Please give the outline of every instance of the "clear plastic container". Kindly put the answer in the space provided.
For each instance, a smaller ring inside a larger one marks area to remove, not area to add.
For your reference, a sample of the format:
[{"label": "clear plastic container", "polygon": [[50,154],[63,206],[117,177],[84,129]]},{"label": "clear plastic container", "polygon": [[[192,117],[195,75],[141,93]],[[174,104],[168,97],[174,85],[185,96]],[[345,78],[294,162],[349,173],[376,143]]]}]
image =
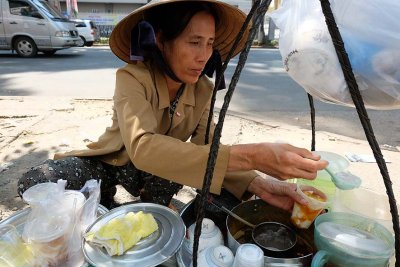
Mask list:
[{"label": "clear plastic container", "polygon": [[390,260],[394,252],[394,237],[385,227],[374,220],[361,216],[353,214],[341,212],[330,212],[321,215],[316,219],[315,224],[314,240],[318,251],[314,257],[312,263],[312,267],[317,267],[324,266],[325,263],[330,263],[340,267],[345,267],[349,266],[356,267],[387,267]]},{"label": "clear plastic container", "polygon": [[66,260],[68,252],[68,243],[71,233],[71,220],[69,215],[65,214],[64,215],[58,214],[51,215],[49,214],[45,214],[41,217],[37,217],[33,220],[29,222],[29,224],[25,226],[23,236],[24,240],[35,248],[35,255],[40,259],[52,266],[57,266]]},{"label": "clear plastic container", "polygon": [[[346,212],[363,216],[375,220],[384,226],[393,233],[394,233],[392,221],[392,216],[390,212],[390,208],[388,199],[387,195],[376,192],[370,189],[363,187],[351,190],[337,190],[335,196],[332,207],[332,211],[337,212]],[[398,210],[400,207],[398,204]]]},{"label": "clear plastic container", "polygon": [[35,266],[34,261],[34,255],[30,247],[25,244],[19,235],[16,228],[12,225],[2,225],[0,228],[0,266],[5,267],[16,267],[14,266],[23,267],[30,267]]}]

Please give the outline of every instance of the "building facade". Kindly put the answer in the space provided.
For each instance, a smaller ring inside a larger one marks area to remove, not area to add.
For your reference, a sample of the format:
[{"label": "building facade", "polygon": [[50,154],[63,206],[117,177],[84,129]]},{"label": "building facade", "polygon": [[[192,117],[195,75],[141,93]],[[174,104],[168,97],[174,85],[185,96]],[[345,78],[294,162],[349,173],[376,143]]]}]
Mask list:
[{"label": "building facade", "polygon": [[[74,16],[74,14],[68,14],[66,1],[77,1],[78,12],[76,17],[82,19],[89,19],[95,22],[99,28],[101,37],[109,37],[114,26],[124,17],[134,10],[144,5],[149,1],[146,0],[47,0],[65,16],[70,18]],[[246,13],[250,11],[252,4],[252,0],[225,0],[225,1],[239,8]],[[273,8],[279,4],[282,0],[274,0],[271,4]]]}]

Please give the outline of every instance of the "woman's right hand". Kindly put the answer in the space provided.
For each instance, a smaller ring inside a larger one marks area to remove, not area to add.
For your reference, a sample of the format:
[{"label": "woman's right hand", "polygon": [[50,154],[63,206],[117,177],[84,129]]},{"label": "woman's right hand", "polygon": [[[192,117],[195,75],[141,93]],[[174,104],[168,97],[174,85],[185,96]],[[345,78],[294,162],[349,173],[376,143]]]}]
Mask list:
[{"label": "woman's right hand", "polygon": [[256,170],[281,180],[284,180],[292,178],[301,178],[311,180],[315,179],[317,175],[317,171],[325,168],[328,164],[326,160],[321,160],[319,155],[314,154],[310,151],[306,149],[293,146],[289,144],[277,143],[260,143],[256,144],[251,144],[235,145],[231,147],[231,153],[228,166],[228,171],[243,170]]}]

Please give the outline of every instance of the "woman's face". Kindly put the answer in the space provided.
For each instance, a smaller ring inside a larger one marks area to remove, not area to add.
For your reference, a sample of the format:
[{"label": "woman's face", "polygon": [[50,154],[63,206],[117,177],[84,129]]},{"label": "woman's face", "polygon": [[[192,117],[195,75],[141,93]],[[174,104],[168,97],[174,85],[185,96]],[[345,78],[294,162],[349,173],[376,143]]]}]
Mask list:
[{"label": "woman's face", "polygon": [[211,14],[204,12],[199,12],[193,16],[182,33],[174,40],[162,43],[158,43],[165,59],[177,77],[183,82],[191,85],[197,81],[213,51],[213,44],[215,37],[215,20]]}]

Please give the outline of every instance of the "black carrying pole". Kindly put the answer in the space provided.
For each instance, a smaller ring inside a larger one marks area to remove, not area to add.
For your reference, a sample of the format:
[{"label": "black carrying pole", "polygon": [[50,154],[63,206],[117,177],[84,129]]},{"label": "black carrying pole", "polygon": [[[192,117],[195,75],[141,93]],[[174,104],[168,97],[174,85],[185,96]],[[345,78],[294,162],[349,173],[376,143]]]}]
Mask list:
[{"label": "black carrying pole", "polygon": [[[230,52],[225,60],[225,63],[223,67],[222,74],[225,70],[228,62],[232,56],[236,48],[239,41],[242,37],[243,33],[250,21],[254,15],[253,25],[250,31],[248,39],[244,48],[240,55],[239,60],[232,78],[227,92],[224,98],[224,102],[219,114],[219,118],[214,133],[211,145],[205,174],[203,182],[202,192],[200,198],[200,204],[197,210],[196,225],[194,233],[193,256],[192,262],[194,267],[197,267],[197,258],[198,254],[199,238],[201,234],[201,226],[205,213],[205,208],[209,195],[209,191],[218,154],[219,145],[224,121],[229,105],[231,99],[245,63],[254,38],[262,19],[272,0],[257,0],[250,11],[240,31]],[[210,119],[212,116],[215,99],[216,91],[221,80],[221,76],[216,78],[216,85],[214,88],[214,92],[210,110],[210,116],[207,124],[211,123]],[[206,136],[206,144],[208,141],[208,133]],[[209,124],[207,128],[209,130]]]},{"label": "black carrying pole", "polygon": [[392,183],[389,176],[387,167],[379,146],[377,142],[361,95],[351,67],[350,61],[346,52],[343,41],[336,23],[331,9],[329,0],[320,0],[322,9],[331,38],[337,54],[343,73],[345,79],[358,114],[366,136],[382,175],[387,194],[389,199],[390,209],[392,216],[393,227],[395,235],[395,249],[396,261],[395,266],[400,267],[400,238],[399,217],[395,198],[392,187]]}]

